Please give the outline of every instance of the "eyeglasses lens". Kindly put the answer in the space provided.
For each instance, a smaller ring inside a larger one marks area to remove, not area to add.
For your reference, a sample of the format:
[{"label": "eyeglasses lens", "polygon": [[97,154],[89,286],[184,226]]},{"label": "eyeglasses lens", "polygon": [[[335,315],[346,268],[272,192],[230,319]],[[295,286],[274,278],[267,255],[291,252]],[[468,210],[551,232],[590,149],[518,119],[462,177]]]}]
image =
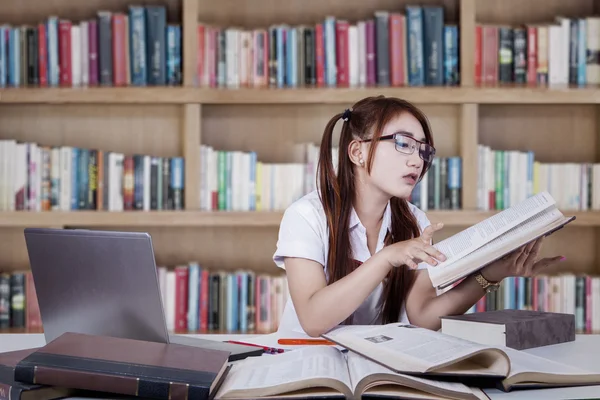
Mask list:
[{"label": "eyeglasses lens", "polygon": [[417,142],[416,140],[408,136],[402,135],[396,135],[395,140],[395,144],[396,150],[402,153],[407,154],[412,154],[418,147],[419,151],[419,155],[421,159],[426,162],[431,162],[435,154],[435,150],[429,144]]}]

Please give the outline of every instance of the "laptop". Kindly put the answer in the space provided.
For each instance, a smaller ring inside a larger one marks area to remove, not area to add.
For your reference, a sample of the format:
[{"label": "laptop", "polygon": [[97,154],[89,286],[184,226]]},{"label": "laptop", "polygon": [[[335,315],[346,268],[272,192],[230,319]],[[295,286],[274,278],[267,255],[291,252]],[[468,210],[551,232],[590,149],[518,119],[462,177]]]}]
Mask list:
[{"label": "laptop", "polygon": [[231,361],[260,355],[264,352],[263,348],[168,333],[151,237],[144,232],[124,232],[78,229],[27,228],[23,231],[39,305],[46,343],[68,331],[98,335],[119,337],[164,343],[173,343],[229,351]]}]

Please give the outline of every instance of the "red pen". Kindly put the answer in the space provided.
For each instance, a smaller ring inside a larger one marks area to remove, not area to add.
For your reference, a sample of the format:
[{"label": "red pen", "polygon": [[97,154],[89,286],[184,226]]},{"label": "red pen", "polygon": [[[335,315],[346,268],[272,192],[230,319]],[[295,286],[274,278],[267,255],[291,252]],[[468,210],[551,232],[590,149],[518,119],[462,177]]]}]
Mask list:
[{"label": "red pen", "polygon": [[265,350],[264,351],[270,354],[275,354],[282,353],[286,350],[276,348],[268,347],[250,343],[229,340],[225,342],[229,343],[257,347],[262,348]]}]

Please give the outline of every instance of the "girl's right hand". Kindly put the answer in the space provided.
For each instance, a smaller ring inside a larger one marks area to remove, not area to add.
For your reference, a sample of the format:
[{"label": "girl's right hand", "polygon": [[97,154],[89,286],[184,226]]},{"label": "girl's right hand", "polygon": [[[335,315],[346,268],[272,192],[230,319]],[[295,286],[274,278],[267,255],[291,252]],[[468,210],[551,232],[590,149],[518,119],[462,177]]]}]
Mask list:
[{"label": "girl's right hand", "polygon": [[437,265],[438,261],[446,261],[446,256],[430,244],[434,233],[443,227],[442,223],[427,226],[420,236],[412,239],[395,243],[385,248],[387,261],[394,267],[398,267],[405,264],[412,269],[416,269],[418,263],[425,262],[433,266]]}]

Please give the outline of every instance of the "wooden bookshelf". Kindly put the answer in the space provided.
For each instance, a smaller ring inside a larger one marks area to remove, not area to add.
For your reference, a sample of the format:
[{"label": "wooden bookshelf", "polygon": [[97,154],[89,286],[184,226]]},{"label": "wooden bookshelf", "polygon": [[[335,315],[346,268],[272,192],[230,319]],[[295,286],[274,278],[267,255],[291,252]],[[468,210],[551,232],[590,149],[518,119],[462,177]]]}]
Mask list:
[{"label": "wooden bookshelf", "polygon": [[[13,212],[0,212],[0,228],[52,227],[63,226],[67,227],[114,228],[124,229],[138,227],[146,228],[166,227],[175,228],[179,227],[198,228],[238,228],[242,229],[256,227],[278,228],[284,212],[274,211],[239,212],[235,211],[166,211],[127,211],[121,212],[99,211],[80,211],[64,212],[60,211],[44,212],[19,211]],[[464,211],[437,210],[426,212],[431,222],[443,222],[446,228],[461,229],[480,222],[500,211]],[[577,217],[569,226],[586,227],[600,227],[600,212],[594,211],[577,211],[563,210],[564,215]]]},{"label": "wooden bookshelf", "polygon": [[310,87],[294,88],[262,88],[218,89],[175,87],[63,88],[16,88],[0,89],[0,103],[11,104],[46,104],[50,105],[71,104],[122,104],[137,105],[164,104],[183,105],[187,104],[222,105],[258,105],[281,104],[297,105],[324,104],[351,104],[358,98],[376,95],[381,95],[405,98],[419,104],[488,104],[493,105],[512,104],[516,105],[541,104],[600,104],[600,90],[597,86],[575,87],[522,87],[507,85],[495,87],[377,87],[355,88],[316,88]]},{"label": "wooden bookshelf", "polygon": [[[463,211],[428,210],[429,220],[445,222],[446,227],[439,240],[495,213],[477,210],[477,147],[480,142],[501,150],[532,150],[543,163],[600,162],[600,91],[596,85],[577,86],[477,85],[474,79],[475,24],[485,23],[512,25],[553,21],[556,16],[585,17],[600,12],[597,0],[530,0],[524,3],[519,0],[423,0],[419,4],[443,5],[446,22],[459,25],[461,86],[331,88],[327,87],[215,89],[199,86],[196,71],[198,44],[196,31],[198,22],[247,28],[265,27],[275,24],[313,24],[329,15],[354,21],[372,16],[375,10],[403,11],[409,0],[376,0],[368,3],[360,0],[292,0],[282,3],[271,0],[258,0],[253,2],[194,0],[151,0],[151,4],[167,4],[170,22],[182,23],[183,57],[183,85],[179,87],[68,87],[44,88],[28,87],[0,89],[0,139],[12,139],[56,146],[78,146],[130,153],[185,157],[185,211],[121,212],[87,211],[57,212],[0,212],[0,270],[20,270],[29,268],[22,229],[29,226],[143,230],[153,234],[157,263],[172,266],[195,259],[210,268],[235,269],[241,267],[278,273],[271,259],[276,243],[282,211],[240,212],[212,212],[199,210],[199,144],[206,144],[222,150],[256,151],[259,160],[270,163],[303,161],[294,146],[307,142],[318,143],[328,119],[363,97],[378,95],[402,97],[420,106],[430,119],[439,157],[459,156],[463,157],[462,194]],[[576,217],[576,222],[548,239],[542,256],[565,254],[568,260],[551,271],[600,274],[600,211],[563,211]],[[75,20],[94,17],[98,10],[123,11],[136,2],[124,0],[80,2],[75,6],[66,0],[56,0],[40,6],[35,0],[23,0],[0,10],[1,23],[34,24],[52,14]]]}]

